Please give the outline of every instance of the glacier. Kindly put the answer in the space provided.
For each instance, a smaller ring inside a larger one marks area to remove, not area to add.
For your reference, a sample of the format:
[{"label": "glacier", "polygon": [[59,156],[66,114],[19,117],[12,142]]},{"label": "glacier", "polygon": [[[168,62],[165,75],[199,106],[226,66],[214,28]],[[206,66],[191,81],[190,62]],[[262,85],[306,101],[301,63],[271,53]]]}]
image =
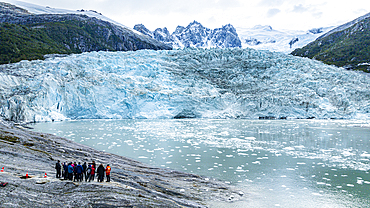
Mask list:
[{"label": "glacier", "polygon": [[51,56],[45,60],[27,61],[0,66],[0,116],[5,119],[20,122],[32,122],[55,121],[70,119],[159,119],[182,118],[209,118],[222,119],[226,118],[259,119],[264,118],[275,119],[304,119],[308,118],[327,119],[370,119],[370,82],[368,74],[359,72],[349,71],[308,59],[280,53],[247,49],[234,48],[232,49],[189,49],[166,51],[145,50],[126,52],[93,52],[63,56]]}]

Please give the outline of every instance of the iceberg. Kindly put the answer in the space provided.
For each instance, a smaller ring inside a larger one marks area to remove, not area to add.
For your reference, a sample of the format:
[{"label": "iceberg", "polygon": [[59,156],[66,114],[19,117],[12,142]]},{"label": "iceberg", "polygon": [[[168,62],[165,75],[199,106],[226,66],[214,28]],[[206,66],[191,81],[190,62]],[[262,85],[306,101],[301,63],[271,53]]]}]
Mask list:
[{"label": "iceberg", "polygon": [[92,52],[61,57],[50,57],[45,60],[27,61],[0,66],[0,116],[8,120],[23,122],[59,121],[69,119],[159,119],[182,118],[242,118],[246,119],[275,118],[294,119],[298,118],[339,119],[368,119],[370,115],[370,80],[367,74],[359,72],[349,71],[308,59],[280,53],[247,49],[234,48],[232,49],[189,49],[166,51],[145,50],[126,52]]}]

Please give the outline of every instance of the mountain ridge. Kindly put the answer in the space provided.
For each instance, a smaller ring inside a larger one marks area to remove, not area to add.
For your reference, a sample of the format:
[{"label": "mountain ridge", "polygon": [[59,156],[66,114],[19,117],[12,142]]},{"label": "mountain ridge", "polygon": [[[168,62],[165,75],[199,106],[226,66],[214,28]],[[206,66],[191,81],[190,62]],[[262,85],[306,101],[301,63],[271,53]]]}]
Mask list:
[{"label": "mountain ridge", "polygon": [[161,41],[167,44],[171,44],[175,48],[188,48],[192,47],[197,48],[241,48],[241,42],[235,29],[230,23],[221,27],[222,28],[210,29],[205,27],[200,23],[194,20],[193,22],[189,23],[189,25],[185,27],[181,26],[177,26],[174,32],[171,34],[166,27],[162,28],[158,28],[152,32],[148,29],[142,24],[138,24],[134,26],[134,29],[142,33],[159,41]]},{"label": "mountain ridge", "polygon": [[367,14],[347,23],[335,28],[304,47],[295,50],[290,54],[300,56],[322,61],[327,64],[330,64],[352,70],[361,70],[366,72],[370,72],[370,13]]},{"label": "mountain ridge", "polygon": [[55,53],[62,54],[80,53],[84,52],[105,50],[114,51],[122,51],[146,49],[150,49],[159,50],[164,49],[169,50],[171,47],[163,43],[139,34],[129,29],[114,24],[97,18],[79,14],[33,14],[24,9],[14,5],[7,3],[0,2],[0,28],[1,32],[0,61],[1,64],[11,63],[26,59],[30,60],[37,59],[43,59],[43,55]]},{"label": "mountain ridge", "polygon": [[197,21],[193,21],[187,26],[177,26],[174,32],[170,33],[166,27],[162,28],[158,28],[153,31],[151,31],[142,24],[138,24],[134,26],[134,29],[143,34],[170,45],[171,43],[174,48],[186,48],[190,47],[201,48],[231,48],[235,47],[244,48],[253,48],[259,50],[267,50],[277,52],[291,53],[295,49],[306,45],[334,27],[318,28],[314,28],[307,31],[283,30],[281,31],[273,29],[270,25],[257,25],[252,28],[234,28],[234,26],[230,24],[225,25],[220,28],[211,29],[204,27]]}]

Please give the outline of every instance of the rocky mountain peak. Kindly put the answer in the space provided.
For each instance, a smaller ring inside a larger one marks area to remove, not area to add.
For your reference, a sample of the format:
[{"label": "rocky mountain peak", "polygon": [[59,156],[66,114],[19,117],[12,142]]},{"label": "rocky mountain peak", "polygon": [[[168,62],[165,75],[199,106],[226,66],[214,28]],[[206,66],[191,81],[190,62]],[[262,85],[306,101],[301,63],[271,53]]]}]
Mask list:
[{"label": "rocky mountain peak", "polygon": [[153,33],[153,38],[159,41],[164,42],[171,42],[172,40],[172,39],[171,35],[166,27],[162,28],[157,28]]},{"label": "rocky mountain peak", "polygon": [[176,29],[173,34],[178,34],[182,33],[185,29],[185,27],[181,26],[177,26]]},{"label": "rocky mountain peak", "polygon": [[[239,38],[235,28],[230,24],[225,25],[220,28],[212,29],[214,30],[204,27],[200,22],[194,21],[185,27],[183,26],[177,26],[176,30],[171,34],[170,33],[167,28],[159,28],[154,31],[152,37],[157,40],[163,42],[167,44],[171,44],[175,48],[187,48],[191,47],[202,48],[210,48],[215,47],[220,48],[237,47],[241,47],[241,42]],[[134,26],[134,29],[144,34],[150,34],[151,32],[146,31],[142,25]]]},{"label": "rocky mountain peak", "polygon": [[140,32],[145,35],[150,36],[148,37],[153,37],[153,33],[142,24],[136,24],[134,27],[134,29]]}]

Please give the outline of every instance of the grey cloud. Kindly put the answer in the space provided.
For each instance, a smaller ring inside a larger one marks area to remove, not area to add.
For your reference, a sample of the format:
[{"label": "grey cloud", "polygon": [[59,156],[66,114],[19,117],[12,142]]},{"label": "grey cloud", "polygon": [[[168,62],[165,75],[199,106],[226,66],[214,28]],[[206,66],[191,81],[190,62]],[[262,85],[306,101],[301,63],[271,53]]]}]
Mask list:
[{"label": "grey cloud", "polygon": [[293,9],[293,12],[300,13],[306,12],[309,11],[309,8],[304,6],[301,4],[297,5],[295,5]]},{"label": "grey cloud", "polygon": [[269,9],[267,13],[267,17],[270,18],[276,15],[281,12],[279,9],[275,8],[271,9]]},{"label": "grey cloud", "polygon": [[324,13],[319,10],[320,5],[304,5],[300,4],[298,5],[294,5],[292,12],[301,14],[307,12],[311,14],[314,18],[319,19],[323,14]]}]

